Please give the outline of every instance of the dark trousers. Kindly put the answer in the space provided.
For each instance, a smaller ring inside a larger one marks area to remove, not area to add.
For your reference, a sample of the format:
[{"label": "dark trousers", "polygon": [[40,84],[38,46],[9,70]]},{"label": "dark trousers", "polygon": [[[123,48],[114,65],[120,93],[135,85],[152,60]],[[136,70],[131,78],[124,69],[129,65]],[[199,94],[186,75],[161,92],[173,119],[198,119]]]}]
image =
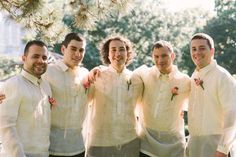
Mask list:
[{"label": "dark trousers", "polygon": [[85,152],[75,155],[71,156],[59,156],[53,155],[49,155],[49,157],[84,157],[85,156]]},{"label": "dark trousers", "polygon": [[151,157],[141,152],[139,153],[139,157]]}]

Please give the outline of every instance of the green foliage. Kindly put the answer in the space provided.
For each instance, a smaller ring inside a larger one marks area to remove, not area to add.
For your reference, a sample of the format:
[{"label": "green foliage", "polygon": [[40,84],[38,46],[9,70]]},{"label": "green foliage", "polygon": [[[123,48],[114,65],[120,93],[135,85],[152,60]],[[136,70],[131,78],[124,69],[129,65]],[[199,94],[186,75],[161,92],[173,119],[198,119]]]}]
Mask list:
[{"label": "green foliage", "polygon": [[3,80],[9,78],[11,76],[15,75],[15,74],[20,72],[22,63],[18,61],[18,59],[12,57],[0,56],[0,80]]},{"label": "green foliage", "polygon": [[236,22],[236,1],[226,0],[216,0],[216,6],[217,14],[218,16],[209,21],[207,25],[203,30],[211,36],[212,36],[215,42],[215,57],[218,62],[218,64],[222,65],[224,67],[232,73],[236,73],[236,62],[235,64],[236,57],[235,52],[236,54],[236,28],[235,30]]},{"label": "green foliage", "polygon": [[[235,27],[236,21],[236,1],[228,0],[215,0],[216,4],[215,9],[217,12],[217,16],[207,21],[207,25],[205,26],[201,29],[196,30],[196,32],[203,32],[208,34],[213,37],[215,44],[215,59],[217,60],[218,64],[229,70],[230,73],[236,73],[236,62],[235,64],[236,57],[235,53],[236,45],[236,31]],[[191,74],[194,69],[195,66],[193,64],[190,60],[189,45],[185,45],[187,46],[183,47],[182,51],[185,52],[181,59],[185,62],[180,63],[180,66],[190,74]]]},{"label": "green foliage", "polygon": [[[72,17],[68,15],[64,17],[65,24],[69,26],[74,32],[79,32],[85,35],[88,41],[85,57],[83,63],[86,68],[90,69],[97,65],[101,64],[98,47],[100,42],[107,37],[114,34],[120,34],[128,38],[133,42],[136,55],[134,62],[128,67],[132,70],[143,64],[153,65],[151,55],[151,50],[152,44],[156,41],[161,39],[169,41],[173,44],[175,52],[177,53],[177,57],[176,62],[179,63],[183,62],[181,56],[184,55],[182,49],[188,42],[188,40],[193,33],[195,32],[196,28],[199,28],[203,26],[208,16],[203,12],[197,9],[191,10],[185,10],[181,12],[174,13],[168,12],[165,8],[163,9],[160,5],[156,5],[150,6],[154,3],[145,3],[147,7],[140,7],[141,5],[145,5],[137,1],[135,4],[133,11],[126,15],[127,16],[114,15],[106,21],[101,21],[97,22],[96,28],[92,30],[88,31],[83,30],[75,28],[73,25],[74,22]],[[190,58],[187,60],[191,60]],[[187,69],[181,68],[187,70]]]}]

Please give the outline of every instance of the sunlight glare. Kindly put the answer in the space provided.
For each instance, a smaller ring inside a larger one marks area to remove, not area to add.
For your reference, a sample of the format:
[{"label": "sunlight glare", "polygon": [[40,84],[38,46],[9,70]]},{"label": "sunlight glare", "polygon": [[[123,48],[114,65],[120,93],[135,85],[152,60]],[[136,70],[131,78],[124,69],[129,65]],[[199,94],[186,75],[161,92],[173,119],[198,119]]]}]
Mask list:
[{"label": "sunlight glare", "polygon": [[194,8],[199,7],[205,10],[210,11],[214,11],[214,0],[168,0],[164,1],[164,4],[167,9],[174,12],[189,8]]}]

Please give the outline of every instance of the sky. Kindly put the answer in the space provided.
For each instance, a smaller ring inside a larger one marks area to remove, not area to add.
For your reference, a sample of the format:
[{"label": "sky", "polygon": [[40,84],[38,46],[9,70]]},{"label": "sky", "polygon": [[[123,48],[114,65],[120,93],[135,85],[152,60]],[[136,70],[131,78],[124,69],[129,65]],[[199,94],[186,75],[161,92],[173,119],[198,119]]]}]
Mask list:
[{"label": "sky", "polygon": [[214,8],[214,0],[165,0],[166,7],[171,10],[174,11],[178,11],[183,9],[197,7],[201,7],[201,8],[206,10],[211,11],[213,12]]}]

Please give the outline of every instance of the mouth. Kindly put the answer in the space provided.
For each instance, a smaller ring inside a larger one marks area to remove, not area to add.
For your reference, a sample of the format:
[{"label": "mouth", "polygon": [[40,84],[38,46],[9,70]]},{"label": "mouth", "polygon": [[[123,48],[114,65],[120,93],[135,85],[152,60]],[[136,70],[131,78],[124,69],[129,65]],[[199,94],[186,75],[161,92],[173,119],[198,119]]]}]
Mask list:
[{"label": "mouth", "polygon": [[202,60],[202,57],[195,56],[193,57],[195,61],[199,61],[198,62]]},{"label": "mouth", "polygon": [[118,62],[122,61],[122,58],[115,58],[114,61]]},{"label": "mouth", "polygon": [[40,69],[45,69],[47,67],[44,65],[36,65],[35,68]]},{"label": "mouth", "polygon": [[162,67],[166,65],[167,64],[161,63],[163,64],[157,64]]},{"label": "mouth", "polygon": [[75,62],[80,62],[82,60],[80,59],[71,59]]}]

